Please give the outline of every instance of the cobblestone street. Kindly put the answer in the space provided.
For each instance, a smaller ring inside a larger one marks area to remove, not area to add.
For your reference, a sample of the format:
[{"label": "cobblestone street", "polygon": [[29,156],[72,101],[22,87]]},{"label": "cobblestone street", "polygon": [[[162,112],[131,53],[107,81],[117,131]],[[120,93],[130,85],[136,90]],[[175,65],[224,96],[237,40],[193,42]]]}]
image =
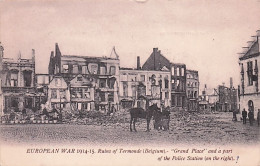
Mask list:
[{"label": "cobblestone street", "polygon": [[260,143],[260,129],[255,122],[253,126],[249,126],[249,122],[244,126],[240,120],[240,115],[238,115],[238,122],[232,122],[232,113],[228,112],[209,113],[205,114],[201,113],[177,112],[172,112],[171,115],[170,130],[166,131],[159,130],[159,131],[153,129],[153,122],[150,124],[151,132],[145,132],[146,126],[145,120],[138,120],[136,127],[138,132],[129,132],[129,119],[128,114],[125,122],[119,122],[102,124],[98,123],[90,125],[64,124],[26,124],[0,125],[1,133],[1,143],[30,144],[30,145],[43,144],[63,144],[104,145],[150,145],[195,144],[208,145],[212,144],[216,145],[245,144],[251,144]]}]

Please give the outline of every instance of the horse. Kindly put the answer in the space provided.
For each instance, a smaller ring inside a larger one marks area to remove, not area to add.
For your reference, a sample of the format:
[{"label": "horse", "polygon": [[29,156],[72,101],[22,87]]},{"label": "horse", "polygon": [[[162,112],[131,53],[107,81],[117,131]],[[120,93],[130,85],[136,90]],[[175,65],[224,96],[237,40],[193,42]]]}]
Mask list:
[{"label": "horse", "polygon": [[150,131],[149,127],[150,121],[154,113],[154,111],[159,110],[159,107],[158,109],[157,104],[152,104],[154,105],[149,106],[146,111],[142,108],[132,108],[129,110],[131,118],[130,123],[130,130],[132,133],[132,122],[133,124],[133,128],[136,133],[136,131],[135,124],[137,120],[137,118],[146,119],[147,123],[147,130],[145,131]]}]

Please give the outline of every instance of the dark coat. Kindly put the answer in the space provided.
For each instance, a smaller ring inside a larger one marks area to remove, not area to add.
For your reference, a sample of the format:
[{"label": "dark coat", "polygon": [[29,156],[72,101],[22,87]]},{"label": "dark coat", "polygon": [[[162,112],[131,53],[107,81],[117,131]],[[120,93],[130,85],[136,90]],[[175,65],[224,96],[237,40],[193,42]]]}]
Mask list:
[{"label": "dark coat", "polygon": [[249,119],[253,119],[254,115],[253,116],[253,112],[249,112],[248,115],[248,116]]},{"label": "dark coat", "polygon": [[242,115],[243,117],[247,117],[247,111],[243,110],[245,111],[242,111]]}]

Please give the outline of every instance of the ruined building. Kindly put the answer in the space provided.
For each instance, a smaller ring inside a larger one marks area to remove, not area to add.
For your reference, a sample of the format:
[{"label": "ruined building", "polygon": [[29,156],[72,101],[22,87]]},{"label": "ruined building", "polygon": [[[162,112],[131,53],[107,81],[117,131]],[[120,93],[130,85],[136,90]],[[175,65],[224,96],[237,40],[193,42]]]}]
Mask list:
[{"label": "ruined building", "polygon": [[157,49],[159,48],[153,48],[153,51],[142,67],[143,70],[157,71],[164,70],[169,70],[171,74],[170,83],[171,81],[171,106],[174,107],[179,107],[183,108],[186,107],[187,103],[186,90],[186,64],[172,63],[166,58],[162,55],[160,50]]},{"label": "ruined building", "polygon": [[110,109],[113,104],[115,108],[118,108],[119,101],[118,97],[119,69],[119,57],[116,52],[114,47],[111,53],[110,57],[97,57],[89,56],[67,55],[62,55],[62,54],[57,43],[55,46],[55,52],[51,52],[50,60],[49,65],[49,74],[51,77],[55,75],[61,76],[65,81],[70,89],[71,101],[71,108],[79,110],[91,110]]},{"label": "ruined building", "polygon": [[187,82],[186,86],[187,92],[187,106],[188,110],[194,110],[194,111],[198,110],[199,106],[198,104],[199,94],[199,78],[198,71],[192,70],[186,70],[186,78]]},{"label": "ruined building", "polygon": [[18,112],[25,108],[26,109],[36,110],[40,103],[38,102],[39,98],[35,92],[35,86],[34,82],[35,76],[35,52],[36,51],[32,50],[32,59],[23,59],[20,52],[17,59],[5,58],[4,55],[4,50],[2,46],[0,46],[1,66],[1,88],[0,92],[1,96],[1,104],[2,114],[7,112],[14,111]]},{"label": "ruined building", "polygon": [[120,86],[119,93],[120,101],[123,107],[123,108],[132,107],[135,103],[136,105],[134,106],[145,108],[145,107],[144,103],[140,103],[143,101],[138,101],[136,104],[136,100],[137,100],[142,96],[148,99],[152,103],[157,103],[159,107],[161,102],[165,107],[170,106],[171,106],[171,87],[170,80],[171,76],[169,70],[161,70],[155,71],[145,70],[141,69],[140,60],[139,56],[137,59],[137,67],[136,69],[130,68],[120,68],[120,81],[119,88]]}]

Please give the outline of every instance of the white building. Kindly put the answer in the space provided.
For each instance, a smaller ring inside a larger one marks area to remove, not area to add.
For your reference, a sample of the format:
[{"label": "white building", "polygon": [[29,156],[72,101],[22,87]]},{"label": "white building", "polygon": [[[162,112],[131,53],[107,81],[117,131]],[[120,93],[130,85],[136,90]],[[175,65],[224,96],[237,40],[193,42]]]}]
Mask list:
[{"label": "white building", "polygon": [[246,52],[239,58],[240,74],[240,79],[239,100],[239,107],[241,112],[244,108],[247,111],[252,110],[254,114],[254,115],[256,119],[257,114],[257,110],[260,109],[260,100],[259,83],[259,79],[260,77],[258,73],[258,67],[260,62],[260,58],[259,45],[258,37],[257,35],[256,39],[249,48],[247,52]]},{"label": "white building", "polygon": [[[121,68],[120,71],[119,95],[119,96],[121,104],[124,108],[126,107],[130,107],[135,104],[135,100],[138,100],[139,97],[142,96],[149,98],[151,102],[158,103],[161,101],[164,105],[166,107],[171,105],[171,82],[170,84],[171,75],[170,71],[154,71],[142,70]],[[143,107],[145,106],[140,106]]]}]

